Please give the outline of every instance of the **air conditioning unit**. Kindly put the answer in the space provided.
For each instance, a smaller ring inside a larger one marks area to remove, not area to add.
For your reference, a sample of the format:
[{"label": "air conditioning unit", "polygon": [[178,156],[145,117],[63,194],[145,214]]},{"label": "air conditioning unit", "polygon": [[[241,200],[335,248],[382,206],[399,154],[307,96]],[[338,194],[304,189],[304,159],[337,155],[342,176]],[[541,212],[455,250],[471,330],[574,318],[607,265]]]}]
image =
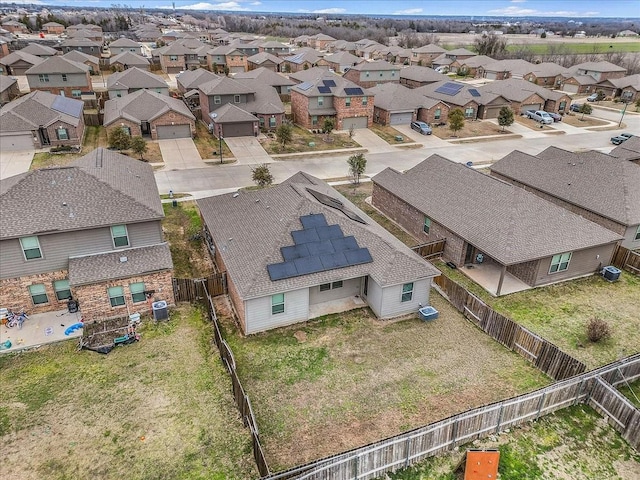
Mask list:
[{"label": "air conditioning unit", "polygon": [[621,273],[621,270],[613,266],[607,266],[602,269],[602,275],[607,281],[612,282],[618,281]]}]

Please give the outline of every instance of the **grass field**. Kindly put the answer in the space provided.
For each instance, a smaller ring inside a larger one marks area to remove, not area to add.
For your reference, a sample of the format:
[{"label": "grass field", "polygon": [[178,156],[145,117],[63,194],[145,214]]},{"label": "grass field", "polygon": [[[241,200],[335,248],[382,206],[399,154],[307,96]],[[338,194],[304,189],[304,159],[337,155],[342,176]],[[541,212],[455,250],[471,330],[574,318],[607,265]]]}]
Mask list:
[{"label": "grass field", "polygon": [[65,342],[21,354],[0,356],[0,379],[2,386],[0,401],[0,478],[25,480],[102,479],[198,479],[207,480],[246,479],[258,477],[251,453],[250,437],[238,416],[230,391],[230,380],[211,345],[211,327],[198,310],[185,306],[173,312],[171,321],[157,326],[143,324],[141,342],[118,348],[106,356],[87,351],[76,352],[76,342]]},{"label": "grass field", "polygon": [[[391,145],[407,143],[412,143],[413,140],[403,135],[399,131],[392,127],[387,125],[381,125],[377,123],[373,123],[369,129],[375,133],[381,138]],[[401,141],[396,140],[396,137],[400,137],[403,139]],[[415,135],[419,135],[417,131]]]},{"label": "grass field", "polygon": [[583,42],[575,43],[568,40],[567,42],[557,43],[527,44],[511,44],[507,45],[507,51],[512,52],[517,52],[524,48],[528,51],[534,54],[548,54],[552,53],[567,54],[586,54],[597,53],[601,54],[613,52],[620,52],[629,53],[640,52],[640,42],[613,42],[589,43]]},{"label": "grass field", "polygon": [[531,390],[547,384],[550,380],[517,355],[505,349],[473,326],[436,293],[432,291],[431,302],[441,313],[435,322],[424,323],[413,316],[397,321],[378,321],[368,309],[360,309],[244,338],[230,322],[228,310],[221,309],[219,313],[227,341],[233,349],[240,377],[251,400],[260,430],[262,443],[271,470],[278,470],[362,445],[435,421],[455,413]]}]

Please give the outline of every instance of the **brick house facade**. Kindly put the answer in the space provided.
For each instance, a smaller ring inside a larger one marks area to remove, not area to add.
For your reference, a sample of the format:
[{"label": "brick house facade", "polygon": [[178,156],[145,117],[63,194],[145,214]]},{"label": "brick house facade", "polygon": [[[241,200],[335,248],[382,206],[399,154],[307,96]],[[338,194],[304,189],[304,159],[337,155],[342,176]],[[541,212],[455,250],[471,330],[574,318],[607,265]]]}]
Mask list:
[{"label": "brick house facade", "polygon": [[419,108],[417,115],[417,120],[422,121],[426,123],[431,124],[448,123],[448,115],[451,108],[452,107],[441,101],[434,106],[429,108]]},{"label": "brick house facade", "polygon": [[[187,117],[177,112],[170,111],[149,122],[151,128],[150,131],[151,140],[158,140],[157,133],[157,127],[160,126],[176,125],[181,124],[189,124],[192,138],[195,134],[196,130],[195,120]],[[142,136],[141,124],[124,118],[118,120],[114,123],[106,127],[108,136],[112,130],[125,126],[130,128],[131,136]]]},{"label": "brick house facade", "polygon": [[[349,129],[343,123],[345,119],[357,117],[367,117],[367,128],[373,124],[374,112],[374,105],[373,96],[364,96],[342,97],[335,96],[327,97],[332,99],[332,106],[336,113],[321,114],[313,115],[309,113],[310,102],[310,98],[292,89],[291,94],[291,110],[295,123],[305,128],[310,129],[321,128],[325,118],[330,118],[335,120],[335,130]],[[351,98],[351,104],[347,107],[347,98]],[[363,98],[367,100],[363,106]]]}]

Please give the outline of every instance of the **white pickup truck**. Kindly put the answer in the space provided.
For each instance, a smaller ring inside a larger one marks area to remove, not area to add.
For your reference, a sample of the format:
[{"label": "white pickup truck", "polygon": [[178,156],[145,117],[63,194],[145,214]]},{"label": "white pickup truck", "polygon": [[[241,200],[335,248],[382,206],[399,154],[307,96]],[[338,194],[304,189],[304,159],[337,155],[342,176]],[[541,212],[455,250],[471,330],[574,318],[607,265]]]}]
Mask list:
[{"label": "white pickup truck", "polygon": [[554,122],[552,117],[548,113],[544,111],[536,111],[530,110],[526,112],[526,117],[541,123],[546,124],[551,124]]}]

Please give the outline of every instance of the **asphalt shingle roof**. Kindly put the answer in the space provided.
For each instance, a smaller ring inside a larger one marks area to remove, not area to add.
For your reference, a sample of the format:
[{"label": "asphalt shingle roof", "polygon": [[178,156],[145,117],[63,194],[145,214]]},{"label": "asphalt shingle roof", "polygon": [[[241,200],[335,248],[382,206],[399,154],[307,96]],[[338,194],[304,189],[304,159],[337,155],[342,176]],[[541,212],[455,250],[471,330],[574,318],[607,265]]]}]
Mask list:
[{"label": "asphalt shingle roof", "polygon": [[88,61],[95,64],[99,64],[99,59],[96,57],[76,50],[72,50],[61,56],[62,57],[76,62],[83,63]]},{"label": "asphalt shingle roof", "polygon": [[17,79],[4,75],[0,75],[0,92],[3,92],[8,89],[13,85],[17,83]]},{"label": "asphalt shingle roof", "polygon": [[234,75],[234,79],[245,80],[254,80],[262,84],[274,87],[281,86],[291,86],[296,83],[285,76],[263,67],[260,67],[246,72],[240,72]]},{"label": "asphalt shingle roof", "polygon": [[195,120],[194,116],[184,102],[166,95],[143,89],[127,95],[109,100],[105,102],[104,113],[104,120],[103,124],[107,126],[118,120],[124,118],[139,123],[145,121],[151,121],[165,113],[171,111],[178,113],[191,120]]},{"label": "asphalt shingle roof", "polygon": [[62,56],[53,56],[45,59],[40,63],[28,69],[25,73],[26,75],[63,73],[67,74],[82,73],[89,71],[89,67],[81,63],[70,60]]},{"label": "asphalt shingle roof", "polygon": [[0,64],[5,65],[11,66],[18,61],[24,61],[30,64],[35,65],[42,63],[44,59],[31,54],[26,52],[19,51],[15,51],[4,57],[0,59]]},{"label": "asphalt shingle roof", "polygon": [[640,159],[640,136],[635,136],[630,138],[615,148],[610,152],[610,155],[623,159],[628,160],[636,160]]},{"label": "asphalt shingle roof", "polygon": [[183,72],[176,76],[177,83],[183,86],[186,90],[197,88],[201,85],[209,81],[219,78],[217,75],[207,70],[200,68],[193,70],[187,70]]},{"label": "asphalt shingle roof", "polygon": [[119,38],[109,44],[109,47],[123,47],[127,48],[132,47],[140,48],[140,44],[139,43],[127,38]]},{"label": "asphalt shingle roof", "polygon": [[[246,299],[303,288],[328,282],[369,275],[379,284],[383,286],[399,284],[438,275],[438,271],[412,251],[324,182],[301,171],[281,184],[267,189],[240,193],[236,196],[229,194],[206,198],[196,201],[231,278],[241,297]],[[266,268],[268,264],[282,262],[281,247],[292,244],[291,231],[302,229],[299,217],[312,213],[323,213],[329,225],[338,224],[346,236],[353,235],[360,246],[368,248],[373,258],[373,262],[275,281],[271,281]],[[337,199],[367,222],[366,226],[350,219],[341,212],[320,203],[308,192],[307,187]]]},{"label": "asphalt shingle roof", "polygon": [[534,94],[537,94],[544,99],[558,100],[563,94],[540,86],[523,79],[510,78],[508,79],[495,81],[477,88],[481,94],[494,94],[499,95],[511,101],[515,101],[519,102],[524,100]]},{"label": "asphalt shingle roof", "polygon": [[59,51],[51,47],[34,43],[29,43],[28,45],[20,50],[24,53],[29,53],[36,56],[49,56],[58,55]]},{"label": "asphalt shingle roof", "polygon": [[257,121],[259,118],[231,103],[227,103],[215,111],[217,115],[213,122],[220,123],[236,123],[252,121]]},{"label": "asphalt shingle roof", "polygon": [[360,63],[352,67],[351,66],[351,70],[362,71],[385,71],[400,70],[400,67],[383,60],[376,60],[378,61],[364,62]]},{"label": "asphalt shingle roof", "polygon": [[[82,108],[77,108],[80,113],[77,117],[63,111],[53,108],[54,103],[59,97],[48,92],[37,90],[14,100],[0,109],[0,124],[2,132],[32,131],[37,129],[41,125],[47,127],[55,122],[62,121],[68,124],[76,126],[78,125],[82,116]],[[65,98],[64,103],[82,107],[83,101],[70,98]]]},{"label": "asphalt shingle roof", "polygon": [[261,52],[247,58],[247,61],[256,64],[261,64],[268,61],[272,62],[278,65],[284,62],[284,60],[268,52]]},{"label": "asphalt shingle roof", "polygon": [[367,94],[374,95],[374,105],[379,108],[392,112],[399,112],[414,111],[419,108],[430,108],[441,101],[426,97],[415,90],[411,89],[399,84],[391,83],[384,83],[366,90]]},{"label": "asphalt shingle roof", "polygon": [[129,67],[140,66],[148,67],[149,63],[150,63],[148,59],[137,54],[131,52],[125,51],[110,58],[109,60],[110,66],[119,63],[129,66]]},{"label": "asphalt shingle roof", "polygon": [[107,90],[119,90],[124,88],[129,89],[154,88],[168,88],[168,84],[164,79],[157,75],[139,68],[133,67],[121,72],[114,73],[107,78]]},{"label": "asphalt shingle roof", "polygon": [[449,77],[436,71],[432,68],[419,66],[408,66],[400,70],[400,77],[409,80],[421,82],[430,82],[432,83],[440,81],[449,81]]},{"label": "asphalt shingle roof", "polygon": [[373,181],[470,243],[504,265],[510,265],[617,241],[621,236],[522,189],[437,155],[433,155],[403,174],[388,168],[374,177]]}]

